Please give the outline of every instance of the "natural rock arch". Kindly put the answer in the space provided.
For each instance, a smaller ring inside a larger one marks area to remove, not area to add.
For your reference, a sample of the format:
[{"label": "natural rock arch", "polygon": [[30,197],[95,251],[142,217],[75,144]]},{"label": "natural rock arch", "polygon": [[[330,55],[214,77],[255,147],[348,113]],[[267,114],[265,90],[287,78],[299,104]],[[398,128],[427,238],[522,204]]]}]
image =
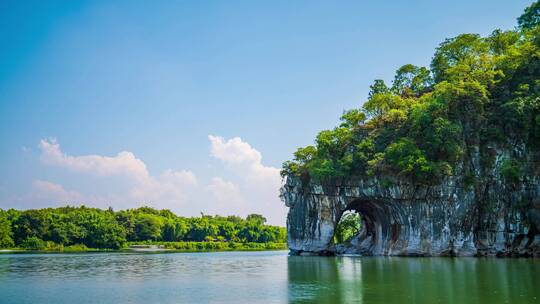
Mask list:
[{"label": "natural rock arch", "polygon": [[[540,237],[538,224],[521,211],[508,206],[504,199],[493,199],[493,194],[501,197],[502,189],[486,188],[481,197],[473,190],[457,186],[456,180],[448,180],[436,186],[420,186],[397,181],[389,185],[382,185],[377,179],[351,181],[347,184],[322,185],[310,183],[306,184],[295,178],[288,177],[282,189],[281,197],[290,209],[287,218],[288,244],[292,254],[306,254],[329,255],[344,253],[371,255],[440,256],[509,255],[536,256],[540,254]],[[363,223],[361,232],[348,248],[337,247],[333,242],[334,231],[342,215],[347,210],[357,210],[361,215]],[[538,195],[537,188],[533,187],[513,194],[513,199],[536,200]],[[479,201],[493,200],[493,211],[487,212],[481,209]],[[532,213],[538,213],[535,208]]]},{"label": "natural rock arch", "polygon": [[364,255],[384,255],[391,254],[400,241],[407,238],[408,232],[407,220],[404,216],[403,208],[398,205],[378,200],[374,200],[356,199],[349,203],[342,213],[343,214],[347,211],[354,211],[360,214],[361,227],[359,232],[348,245],[336,245],[334,251],[337,253],[356,253]]}]

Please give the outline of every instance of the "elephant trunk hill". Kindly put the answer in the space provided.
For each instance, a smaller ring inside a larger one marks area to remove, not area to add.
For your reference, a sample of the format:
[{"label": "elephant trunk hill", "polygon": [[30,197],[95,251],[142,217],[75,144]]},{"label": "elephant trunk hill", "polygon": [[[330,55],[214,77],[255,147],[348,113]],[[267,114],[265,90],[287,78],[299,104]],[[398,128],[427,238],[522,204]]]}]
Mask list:
[{"label": "elephant trunk hill", "polygon": [[[436,50],[429,68],[407,64],[398,69],[390,87],[382,80],[375,80],[363,108],[345,111],[338,127],[318,133],[314,145],[298,149],[292,160],[284,163],[282,172],[285,182],[281,190],[281,198],[289,208],[287,221],[288,245],[292,254],[315,254],[322,255],[345,254],[427,256],[540,256],[540,24],[540,2],[535,2],[519,17],[517,29],[508,31],[496,30],[486,38],[475,34],[465,34],[443,41]],[[359,229],[340,242],[336,236],[341,219],[349,212],[359,213]]]}]

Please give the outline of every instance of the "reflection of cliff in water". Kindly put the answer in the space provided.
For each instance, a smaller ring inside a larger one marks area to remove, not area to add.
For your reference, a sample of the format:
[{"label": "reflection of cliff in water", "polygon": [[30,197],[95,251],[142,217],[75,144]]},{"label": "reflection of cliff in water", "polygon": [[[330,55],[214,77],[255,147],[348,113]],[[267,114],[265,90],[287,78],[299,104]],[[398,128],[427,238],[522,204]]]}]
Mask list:
[{"label": "reflection of cliff in water", "polygon": [[357,300],[361,299],[361,288],[356,288],[362,286],[361,281],[361,264],[355,263],[355,259],[290,256],[288,260],[289,299],[295,299],[292,302],[298,303],[315,301],[319,303],[343,303],[352,299]]},{"label": "reflection of cliff in water", "polygon": [[426,259],[390,258],[308,257],[292,256],[288,258],[289,299],[295,303],[309,302],[326,303],[439,303],[521,303],[528,303],[540,300],[540,294],[535,285],[536,278],[540,270],[540,260],[508,259],[472,259],[432,258]]}]

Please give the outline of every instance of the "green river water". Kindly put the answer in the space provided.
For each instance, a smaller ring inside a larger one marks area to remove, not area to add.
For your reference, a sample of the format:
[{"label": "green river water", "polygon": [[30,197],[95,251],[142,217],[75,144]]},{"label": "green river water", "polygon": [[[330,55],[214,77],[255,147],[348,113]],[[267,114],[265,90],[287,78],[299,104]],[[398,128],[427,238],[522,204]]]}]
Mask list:
[{"label": "green river water", "polygon": [[540,259],[454,258],[340,257],[290,257],[283,251],[265,252],[166,253],[155,254],[129,253],[40,254],[0,254],[0,303],[250,303],[474,303],[540,303]]}]

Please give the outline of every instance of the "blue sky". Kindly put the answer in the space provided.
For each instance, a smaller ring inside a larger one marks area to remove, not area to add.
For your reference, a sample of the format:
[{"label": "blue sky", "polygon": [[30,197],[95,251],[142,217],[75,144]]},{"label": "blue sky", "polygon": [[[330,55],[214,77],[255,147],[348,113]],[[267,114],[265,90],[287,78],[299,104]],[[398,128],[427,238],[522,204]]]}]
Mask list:
[{"label": "blue sky", "polygon": [[3,1],[0,5],[0,208],[28,208],[82,203],[98,207],[130,208],[144,204],[170,209],[182,215],[196,215],[200,212],[245,215],[251,212],[264,213],[274,224],[284,224],[285,209],[277,196],[279,185],[278,169],[297,147],[310,144],[318,131],[333,127],[343,110],[361,106],[373,79],[380,78],[391,81],[394,71],[404,63],[428,66],[435,47],[446,38],[462,33],[488,34],[495,28],[512,29],[516,19],[530,2],[521,0],[433,1],[287,1]]}]

